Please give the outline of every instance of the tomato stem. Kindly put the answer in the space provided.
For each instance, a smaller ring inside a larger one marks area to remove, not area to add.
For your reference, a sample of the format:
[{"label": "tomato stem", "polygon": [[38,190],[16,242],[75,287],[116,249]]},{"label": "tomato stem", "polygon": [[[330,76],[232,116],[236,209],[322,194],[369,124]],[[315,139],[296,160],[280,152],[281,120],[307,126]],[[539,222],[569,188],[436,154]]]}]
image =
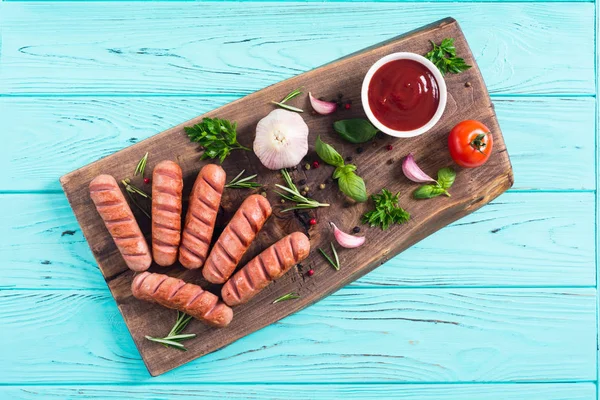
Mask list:
[{"label": "tomato stem", "polygon": [[486,132],[484,133],[478,134],[471,142],[470,144],[473,148],[481,153],[482,154],[486,154],[482,151],[486,146],[488,144],[483,141],[489,133],[490,132]]}]

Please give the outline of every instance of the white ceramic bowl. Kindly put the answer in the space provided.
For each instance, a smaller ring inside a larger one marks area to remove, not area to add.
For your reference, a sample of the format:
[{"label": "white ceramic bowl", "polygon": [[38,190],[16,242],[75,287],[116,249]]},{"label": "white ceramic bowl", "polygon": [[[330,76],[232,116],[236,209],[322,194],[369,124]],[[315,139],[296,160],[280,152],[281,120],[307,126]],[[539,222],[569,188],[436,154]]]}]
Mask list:
[{"label": "white ceramic bowl", "polygon": [[[365,76],[362,86],[361,95],[362,104],[365,112],[371,123],[381,131],[391,136],[408,138],[420,135],[428,131],[435,126],[443,114],[447,100],[447,88],[443,77],[438,69],[431,61],[420,55],[408,52],[399,52],[390,54],[382,58],[372,65]],[[439,90],[439,103],[436,111],[431,120],[421,127],[410,131],[400,131],[389,128],[380,122],[374,115],[369,105],[368,94],[369,87],[372,77],[379,68],[390,61],[401,60],[401,59],[412,60],[418,62],[426,67],[433,75],[437,82]]]}]

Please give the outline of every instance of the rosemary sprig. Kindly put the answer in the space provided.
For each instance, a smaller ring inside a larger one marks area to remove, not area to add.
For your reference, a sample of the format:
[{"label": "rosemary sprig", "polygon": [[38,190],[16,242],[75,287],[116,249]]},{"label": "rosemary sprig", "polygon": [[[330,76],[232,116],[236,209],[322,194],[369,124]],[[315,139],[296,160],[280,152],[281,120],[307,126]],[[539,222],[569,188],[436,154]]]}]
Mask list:
[{"label": "rosemary sprig", "polygon": [[192,317],[184,313],[177,311],[177,318],[175,324],[167,336],[163,338],[157,338],[149,336],[145,336],[145,338],[151,341],[163,344],[166,347],[173,347],[184,351],[188,350],[179,342],[181,341],[197,337],[196,334],[181,334],[181,333],[192,319]]},{"label": "rosemary sprig", "polygon": [[325,203],[320,203],[315,200],[306,197],[301,194],[298,189],[294,184],[287,170],[283,169],[282,168],[281,172],[286,183],[287,187],[279,184],[274,185],[278,188],[284,191],[284,193],[277,191],[275,192],[285,199],[297,204],[293,207],[282,210],[282,212],[292,211],[290,210],[308,209],[322,207],[327,207],[330,205]]},{"label": "rosemary sprig", "polygon": [[147,151],[143,157],[142,157],[138,163],[134,172],[134,176],[138,175],[144,176],[145,169],[147,162],[149,154]]},{"label": "rosemary sprig", "polygon": [[300,298],[300,296],[296,293],[290,292],[290,293],[283,295],[273,301],[272,304],[275,304],[284,301],[296,299]]},{"label": "rosemary sprig", "polygon": [[151,199],[150,195],[145,192],[137,187],[131,184],[129,178],[120,181],[124,186],[126,190],[126,193],[133,204],[139,209],[151,220],[150,214],[146,210],[135,198],[134,194],[138,195],[144,198]]},{"label": "rosemary sprig", "polygon": [[225,185],[226,188],[252,188],[261,187],[262,185],[256,182],[249,181],[254,178],[258,175],[256,174],[240,179],[240,177],[244,174],[245,170],[242,170],[238,175]]},{"label": "rosemary sprig", "polygon": [[299,88],[291,92],[286,96],[279,102],[273,101],[271,101],[271,103],[277,105],[282,108],[292,111],[299,112],[303,112],[303,110],[299,108],[295,107],[285,104],[286,102],[299,95],[303,93],[302,92]]},{"label": "rosemary sprig", "polygon": [[322,248],[318,248],[319,251],[324,257],[332,266],[335,269],[339,271],[340,269],[340,263],[338,255],[333,243],[332,241],[330,244],[335,261],[329,256],[325,252]]}]

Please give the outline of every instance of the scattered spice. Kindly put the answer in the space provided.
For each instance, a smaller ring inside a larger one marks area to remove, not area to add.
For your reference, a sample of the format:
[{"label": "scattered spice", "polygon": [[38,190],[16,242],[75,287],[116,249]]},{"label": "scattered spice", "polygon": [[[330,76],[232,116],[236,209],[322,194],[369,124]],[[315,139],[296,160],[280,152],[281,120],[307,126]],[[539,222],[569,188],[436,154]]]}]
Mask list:
[{"label": "scattered spice", "polygon": [[308,163],[307,162],[304,166],[305,171],[306,170],[310,170],[311,169],[311,165]]},{"label": "scattered spice", "polygon": [[351,162],[353,161],[353,157],[349,156],[345,158],[346,163],[347,162]]},{"label": "scattered spice", "polygon": [[358,147],[356,150],[357,153],[359,154],[363,153],[364,149],[362,147]]},{"label": "scattered spice", "polygon": [[298,184],[301,186],[305,185],[307,181],[305,180],[307,179],[302,179],[298,181]]},{"label": "scattered spice", "polygon": [[393,145],[389,144],[387,145],[386,146],[386,150],[389,151],[393,150]]},{"label": "scattered spice", "polygon": [[309,225],[315,225],[317,224],[317,220],[314,218],[313,218],[309,220]]},{"label": "scattered spice", "polygon": [[312,276],[313,276],[315,271],[313,270],[315,269],[311,269],[307,271],[307,276],[311,277]]},{"label": "scattered spice", "polygon": [[326,185],[323,183],[319,185],[319,189],[320,189],[322,190],[326,188]]},{"label": "scattered spice", "polygon": [[308,192],[310,191],[310,188],[307,186],[306,185],[303,189],[303,191]]},{"label": "scattered spice", "polygon": [[284,191],[282,192],[275,191],[284,199],[296,203],[296,205],[292,207],[282,210],[282,212],[286,212],[291,210],[310,209],[310,208],[325,207],[330,205],[325,203],[320,203],[315,200],[309,198],[303,197],[307,194],[301,194],[298,189],[294,184],[288,172],[284,169],[282,169],[281,172],[284,179],[288,187],[282,185],[276,184],[275,186]]},{"label": "scattered spice", "polygon": [[266,198],[267,196],[267,192],[263,191],[262,193],[261,191],[261,195]]},{"label": "scattered spice", "polygon": [[392,158],[390,159],[388,159],[387,162],[388,165],[392,165],[394,163],[394,159]]},{"label": "scattered spice", "polygon": [[345,109],[348,110],[351,108],[351,104],[350,103],[346,103],[344,106]]},{"label": "scattered spice", "polygon": [[312,168],[316,169],[319,168],[320,165],[318,161],[314,161],[312,164]]},{"label": "scattered spice", "polygon": [[150,182],[150,178],[146,177],[147,178],[143,178],[145,179],[143,180],[145,184],[149,184]]},{"label": "scattered spice", "polygon": [[466,86],[467,88],[472,86],[471,82],[467,81],[465,84],[465,88]]},{"label": "scattered spice", "polygon": [[355,226],[352,231],[354,232],[352,233],[358,233],[360,232],[360,228],[359,226]]},{"label": "scattered spice", "polygon": [[285,203],[285,199],[282,198],[280,201],[281,204],[284,204]]}]

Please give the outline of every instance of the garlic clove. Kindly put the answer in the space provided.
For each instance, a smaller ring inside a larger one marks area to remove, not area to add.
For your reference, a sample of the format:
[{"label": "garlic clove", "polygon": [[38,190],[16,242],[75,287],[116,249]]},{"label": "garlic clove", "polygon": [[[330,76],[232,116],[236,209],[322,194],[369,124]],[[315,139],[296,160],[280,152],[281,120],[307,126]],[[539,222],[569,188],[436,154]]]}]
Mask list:
[{"label": "garlic clove", "polygon": [[429,176],[417,166],[416,162],[412,153],[409,153],[405,158],[402,163],[402,169],[405,176],[410,180],[417,183],[436,182],[434,179]]},{"label": "garlic clove", "polygon": [[256,129],[256,135],[253,146],[253,150],[264,166],[272,170],[277,170],[292,167],[300,163],[308,151],[308,127],[300,115],[296,113],[281,109],[277,109],[272,111],[258,122]]},{"label": "garlic clove", "polygon": [[327,115],[335,112],[337,108],[337,104],[333,102],[329,102],[317,99],[309,91],[309,99],[312,107],[316,113],[323,115]]},{"label": "garlic clove", "polygon": [[352,235],[346,233],[337,228],[337,226],[333,222],[329,222],[334,231],[334,236],[339,245],[345,248],[356,248],[364,244],[366,238]]}]

